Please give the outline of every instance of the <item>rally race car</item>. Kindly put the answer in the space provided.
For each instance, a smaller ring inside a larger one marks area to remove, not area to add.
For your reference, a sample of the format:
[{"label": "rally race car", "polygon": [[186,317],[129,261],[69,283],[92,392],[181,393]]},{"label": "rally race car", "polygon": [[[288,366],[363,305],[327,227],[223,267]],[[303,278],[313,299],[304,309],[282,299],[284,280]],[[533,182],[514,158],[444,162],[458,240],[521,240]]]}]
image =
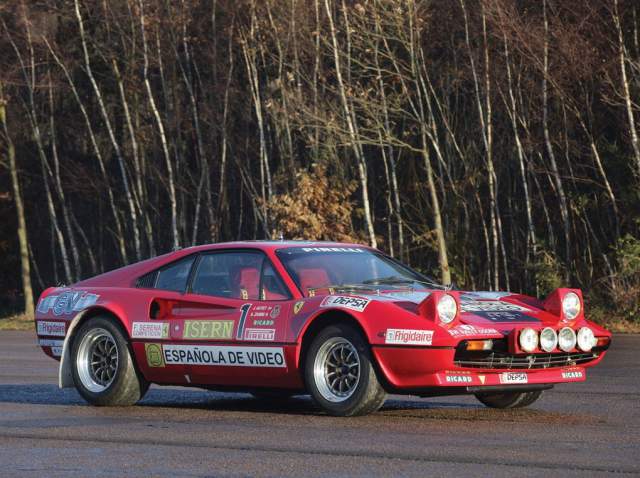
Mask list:
[{"label": "rally race car", "polygon": [[46,354],[60,360],[59,386],[74,387],[90,404],[120,406],[134,404],[142,398],[151,383],[248,392],[266,400],[307,393],[329,414],[346,416],[371,413],[381,407],[387,393],[427,396],[473,394],[485,405],[497,408],[527,407],[556,383],[585,381],[587,368],[600,363],[611,342],[611,333],[585,319],[581,291],[559,288],[543,300],[506,292],[468,292],[449,289],[376,250],[362,245],[323,242],[261,241],[207,245],[183,249],[91,278],[67,287],[46,289],[40,298],[35,316],[39,344]]}]

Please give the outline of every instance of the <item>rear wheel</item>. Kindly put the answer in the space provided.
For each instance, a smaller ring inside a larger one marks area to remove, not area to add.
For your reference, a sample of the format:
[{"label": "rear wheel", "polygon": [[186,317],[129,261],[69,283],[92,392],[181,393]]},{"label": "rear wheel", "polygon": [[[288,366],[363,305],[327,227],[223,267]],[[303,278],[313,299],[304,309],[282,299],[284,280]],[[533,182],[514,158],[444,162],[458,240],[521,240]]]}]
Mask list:
[{"label": "rear wheel", "polygon": [[71,353],[73,378],[76,389],[89,403],[99,406],[126,406],[135,404],[144,396],[149,386],[148,382],[136,371],[127,341],[120,329],[110,318],[102,317],[96,317],[89,320],[81,326],[73,340]]},{"label": "rear wheel", "polygon": [[533,391],[529,392],[515,392],[476,394],[476,398],[485,405],[492,408],[505,409],[522,408],[530,405],[536,401],[542,394],[542,391]]},{"label": "rear wheel", "polygon": [[319,332],[311,344],[306,355],[304,370],[306,386],[315,402],[329,414],[339,416],[364,415],[378,410],[384,403],[386,394],[377,378],[368,344],[357,330],[351,326],[343,324],[335,324],[327,327]]}]

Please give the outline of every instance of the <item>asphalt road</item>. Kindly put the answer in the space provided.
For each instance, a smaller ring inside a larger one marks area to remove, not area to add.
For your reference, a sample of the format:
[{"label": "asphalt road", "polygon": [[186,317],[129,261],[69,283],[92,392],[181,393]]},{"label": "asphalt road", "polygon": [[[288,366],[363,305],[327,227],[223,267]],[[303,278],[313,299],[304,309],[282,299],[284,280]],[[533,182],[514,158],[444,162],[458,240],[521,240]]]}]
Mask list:
[{"label": "asphalt road", "polygon": [[391,397],[380,412],[367,417],[341,418],[322,416],[307,397],[295,398],[287,407],[268,406],[244,394],[221,394],[201,390],[153,387],[140,405],[128,408],[96,408],[87,406],[74,390],[61,390],[56,387],[57,365],[36,347],[33,333],[0,331],[0,476],[86,477],[91,476],[437,476],[599,476],[603,475],[640,476],[640,336],[617,336],[605,361],[588,373],[587,383],[562,385],[547,393],[528,410],[501,411],[484,408],[472,397],[431,398]]}]

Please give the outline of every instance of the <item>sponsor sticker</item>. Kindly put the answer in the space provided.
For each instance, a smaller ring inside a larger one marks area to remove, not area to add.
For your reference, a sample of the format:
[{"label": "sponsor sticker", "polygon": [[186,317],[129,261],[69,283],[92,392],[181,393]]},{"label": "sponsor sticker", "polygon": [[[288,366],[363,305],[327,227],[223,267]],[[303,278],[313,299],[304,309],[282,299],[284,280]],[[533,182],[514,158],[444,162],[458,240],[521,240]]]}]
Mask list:
[{"label": "sponsor sticker", "polygon": [[65,337],[65,330],[66,326],[65,322],[38,321],[37,322],[37,335],[54,336],[58,336]]},{"label": "sponsor sticker", "polygon": [[145,343],[145,351],[148,365],[151,367],[164,367],[165,365],[162,348],[161,344],[151,343]]},{"label": "sponsor sticker", "polygon": [[233,334],[234,322],[233,320],[217,320],[213,321],[197,320],[188,320],[184,322],[183,335],[183,339],[194,340],[218,340],[231,339]]},{"label": "sponsor sticker", "polygon": [[449,334],[454,337],[460,337],[478,335],[494,335],[499,333],[496,329],[464,324],[448,329]]},{"label": "sponsor sticker", "polygon": [[360,253],[364,253],[365,251],[359,248],[343,247],[303,247],[302,250],[304,252],[338,252],[353,253],[351,252]]},{"label": "sponsor sticker", "polygon": [[363,312],[371,300],[357,297],[343,296],[326,296],[320,305],[322,307],[340,307],[360,312]]},{"label": "sponsor sticker", "polygon": [[532,312],[528,309],[518,305],[495,300],[470,300],[462,298],[461,301],[461,307],[463,312]]},{"label": "sponsor sticker", "polygon": [[304,306],[304,302],[303,301],[299,301],[295,303],[293,309],[294,314],[298,314],[303,307]]},{"label": "sponsor sticker", "polygon": [[481,384],[484,384],[485,382],[486,376],[484,375],[478,375],[478,379],[480,380]]},{"label": "sponsor sticker", "polygon": [[269,315],[272,319],[276,319],[280,314],[281,309],[280,305],[274,305]]},{"label": "sponsor sticker", "polygon": [[285,368],[286,364],[283,349],[279,347],[249,347],[227,346],[198,346],[170,344],[162,345],[163,356],[162,354],[163,364],[172,365],[178,364],[185,365],[224,366],[255,367]]},{"label": "sponsor sticker", "polygon": [[164,339],[169,337],[169,324],[165,322],[134,322],[132,328],[132,338],[147,339]]},{"label": "sponsor sticker", "polygon": [[250,328],[246,328],[245,333],[244,340],[251,341],[273,341],[275,337],[275,329],[266,329]]},{"label": "sponsor sticker", "polygon": [[413,345],[432,345],[433,331],[425,330],[399,329],[387,329],[385,336],[385,343],[388,344]]},{"label": "sponsor sticker", "polygon": [[500,377],[500,383],[505,384],[519,384],[528,383],[528,377],[527,373],[519,372],[505,372],[500,374],[499,379]]},{"label": "sponsor sticker", "polygon": [[562,374],[562,378],[565,379],[582,379],[584,376],[582,371],[563,371]]},{"label": "sponsor sticker", "polygon": [[57,357],[61,357],[62,356],[63,348],[61,347],[51,347],[51,354]]},{"label": "sponsor sticker", "polygon": [[274,324],[274,320],[270,319],[255,319],[257,320],[253,320],[253,325],[256,326],[273,326]]},{"label": "sponsor sticker", "polygon": [[467,375],[446,375],[446,382],[449,383],[472,383],[472,377]]},{"label": "sponsor sticker", "polygon": [[60,340],[44,339],[40,339],[37,343],[41,346],[52,347],[62,347],[64,343],[64,341]]},{"label": "sponsor sticker", "polygon": [[43,314],[46,314],[52,311],[54,315],[65,315],[81,311],[88,307],[93,306],[98,300],[100,296],[96,294],[89,293],[85,291],[66,291],[59,294],[47,296],[40,301],[37,307],[37,311]]}]

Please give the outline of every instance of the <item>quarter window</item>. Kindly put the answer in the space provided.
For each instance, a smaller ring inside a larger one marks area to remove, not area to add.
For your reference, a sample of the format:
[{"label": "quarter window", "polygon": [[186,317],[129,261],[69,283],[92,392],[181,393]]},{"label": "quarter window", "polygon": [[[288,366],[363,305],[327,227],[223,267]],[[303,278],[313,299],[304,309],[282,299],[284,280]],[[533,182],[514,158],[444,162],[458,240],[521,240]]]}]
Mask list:
[{"label": "quarter window", "polygon": [[180,292],[185,292],[194,258],[196,256],[190,256],[167,266],[159,271],[156,283],[155,288],[165,290]]}]

